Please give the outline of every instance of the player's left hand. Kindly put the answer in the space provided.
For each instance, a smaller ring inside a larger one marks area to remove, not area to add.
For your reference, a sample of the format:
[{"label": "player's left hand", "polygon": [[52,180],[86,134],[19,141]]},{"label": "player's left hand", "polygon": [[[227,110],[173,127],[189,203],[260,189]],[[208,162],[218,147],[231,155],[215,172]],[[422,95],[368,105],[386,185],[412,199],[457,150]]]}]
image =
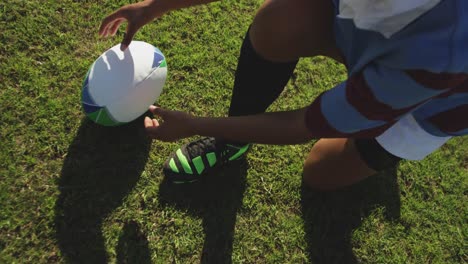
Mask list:
[{"label": "player's left hand", "polygon": [[163,109],[152,105],[149,109],[155,116],[155,117],[159,117],[159,121],[156,119],[152,119],[149,117],[145,117],[144,123],[148,136],[151,138],[167,142],[176,141],[176,140],[192,136],[194,135],[191,128],[191,122],[193,119],[193,115],[183,112],[179,111],[175,111]]}]

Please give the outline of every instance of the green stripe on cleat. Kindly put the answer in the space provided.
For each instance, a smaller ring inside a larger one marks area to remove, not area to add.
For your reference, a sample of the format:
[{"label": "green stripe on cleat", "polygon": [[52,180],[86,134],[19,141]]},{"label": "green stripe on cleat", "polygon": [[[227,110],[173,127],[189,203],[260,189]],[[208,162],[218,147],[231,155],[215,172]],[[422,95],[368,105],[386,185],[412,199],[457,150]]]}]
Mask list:
[{"label": "green stripe on cleat", "polygon": [[179,171],[176,165],[174,158],[171,158],[169,164],[169,165],[173,172],[178,173],[179,173]]},{"label": "green stripe on cleat", "polygon": [[203,161],[201,157],[202,156],[199,156],[193,159],[192,160],[193,163],[199,175],[200,174],[203,172],[203,171],[205,167],[203,163]]},{"label": "green stripe on cleat", "polygon": [[217,160],[216,155],[214,152],[209,152],[211,153],[207,153],[206,156],[209,163],[210,167],[213,167],[215,165]]},{"label": "green stripe on cleat", "polygon": [[174,184],[184,184],[196,182],[198,180],[191,180],[187,181],[173,181]]},{"label": "green stripe on cleat", "polygon": [[178,157],[181,164],[185,172],[185,173],[189,174],[193,174],[193,172],[189,164],[187,159],[182,152],[181,149],[179,149],[176,151],[177,157]]},{"label": "green stripe on cleat", "polygon": [[238,158],[244,153],[248,150],[249,146],[250,145],[246,145],[243,147],[239,148],[235,146],[229,145],[231,147],[240,149],[239,150],[239,151],[229,158],[229,162],[230,161],[234,160]]}]

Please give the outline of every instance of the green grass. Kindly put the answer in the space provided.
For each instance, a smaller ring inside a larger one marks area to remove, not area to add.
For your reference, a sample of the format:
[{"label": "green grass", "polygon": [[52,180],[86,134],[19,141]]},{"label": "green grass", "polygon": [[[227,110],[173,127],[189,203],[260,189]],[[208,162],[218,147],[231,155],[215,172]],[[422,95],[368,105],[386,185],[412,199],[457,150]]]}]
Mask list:
[{"label": "green grass", "polygon": [[[103,40],[98,38],[96,32],[101,19],[125,1],[32,1],[8,0],[0,3],[0,196],[0,263],[225,263],[231,261],[235,263],[344,263],[355,261],[366,263],[468,263],[467,242],[468,138],[455,139],[422,162],[403,162],[398,170],[385,172],[348,189],[332,193],[314,193],[301,187],[302,160],[313,143],[293,146],[254,146],[247,159],[211,176],[211,180],[188,186],[174,186],[165,182],[160,169],[164,160],[182,142],[172,143],[151,142],[145,137],[141,119],[125,126],[113,128],[100,127],[86,120],[80,106],[81,82],[90,64],[105,50],[119,42],[118,38]],[[239,48],[244,34],[261,1],[227,1],[175,12],[143,28],[136,37],[159,47],[166,55],[169,68],[168,79],[159,103],[167,108],[189,111],[199,115],[223,116],[228,107]],[[319,93],[344,79],[347,73],[343,67],[323,58],[301,60],[293,78],[280,99],[272,106],[271,110],[292,109],[309,104]]]}]

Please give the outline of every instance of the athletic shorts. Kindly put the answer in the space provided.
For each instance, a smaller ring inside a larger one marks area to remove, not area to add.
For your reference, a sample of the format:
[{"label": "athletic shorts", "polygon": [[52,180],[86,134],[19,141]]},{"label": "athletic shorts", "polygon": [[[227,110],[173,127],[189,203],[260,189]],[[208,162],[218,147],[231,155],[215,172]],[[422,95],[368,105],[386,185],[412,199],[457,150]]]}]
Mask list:
[{"label": "athletic shorts", "polygon": [[356,147],[361,157],[369,167],[377,171],[387,169],[396,166],[400,160],[404,159],[409,160],[421,160],[436,150],[452,137],[440,137],[429,134],[419,126],[412,114],[408,114],[375,139],[355,139]]},{"label": "athletic shorts", "polygon": [[449,140],[452,137],[441,137],[430,134],[423,129],[421,127],[414,118],[412,114],[408,114],[388,129],[382,134],[376,138],[376,141],[388,152],[398,157],[409,160],[421,160],[436,150]]}]

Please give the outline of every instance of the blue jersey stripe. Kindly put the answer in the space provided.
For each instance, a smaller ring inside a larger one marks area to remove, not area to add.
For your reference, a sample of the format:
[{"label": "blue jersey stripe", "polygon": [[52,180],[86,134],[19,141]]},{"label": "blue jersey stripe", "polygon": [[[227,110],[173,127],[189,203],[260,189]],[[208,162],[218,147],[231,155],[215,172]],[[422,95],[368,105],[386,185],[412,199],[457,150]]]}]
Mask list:
[{"label": "blue jersey stripe", "polygon": [[452,136],[460,136],[467,135],[468,133],[468,128],[463,129],[455,132],[449,132],[443,131],[427,120],[417,120],[418,124],[427,132],[435,136],[443,137]]},{"label": "blue jersey stripe", "polygon": [[346,99],[346,82],[343,82],[334,88],[324,93],[321,98],[321,110],[329,124],[337,130],[343,133],[353,133],[362,130],[380,126],[387,123],[382,121],[369,120],[356,110]]},{"label": "blue jersey stripe", "polygon": [[406,108],[421,102],[444,92],[444,90],[437,90],[426,88],[415,81],[403,71],[380,66],[376,64],[373,64],[365,68],[364,73],[364,77],[376,99],[382,103],[386,104],[396,109]]},{"label": "blue jersey stripe", "polygon": [[452,133],[450,133],[450,135],[455,136],[460,136],[467,135],[468,133],[468,128]]},{"label": "blue jersey stripe", "polygon": [[421,120],[415,119],[422,128],[424,130],[428,133],[435,136],[442,137],[444,137],[451,136],[446,133],[442,131],[438,128],[426,120]]},{"label": "blue jersey stripe", "polygon": [[459,93],[443,98],[437,98],[433,99],[416,110],[415,110],[413,114],[416,120],[423,120],[431,117],[439,113],[447,111],[461,105],[468,104],[468,93]]}]

